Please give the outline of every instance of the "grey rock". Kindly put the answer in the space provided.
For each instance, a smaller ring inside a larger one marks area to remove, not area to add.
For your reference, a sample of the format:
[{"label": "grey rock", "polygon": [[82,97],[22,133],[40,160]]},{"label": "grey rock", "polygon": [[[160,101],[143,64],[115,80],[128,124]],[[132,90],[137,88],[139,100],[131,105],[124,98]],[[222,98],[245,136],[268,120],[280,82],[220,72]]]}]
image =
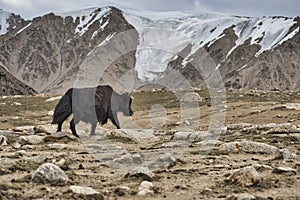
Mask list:
[{"label": "grey rock", "polygon": [[66,149],[67,145],[65,144],[57,143],[54,143],[46,145],[52,150],[61,150]]},{"label": "grey rock", "polygon": [[43,142],[44,137],[42,136],[34,135],[31,135],[27,136],[20,136],[18,142],[22,145],[27,145],[25,144],[34,145],[39,144]]},{"label": "grey rock", "polygon": [[66,175],[64,171],[54,164],[50,163],[46,163],[39,166],[39,168],[37,170],[32,173],[32,177],[31,178],[33,182],[44,184],[48,183],[55,186],[62,186],[66,184],[69,180],[68,176]]},{"label": "grey rock", "polygon": [[61,167],[65,166],[66,162],[67,161],[63,158],[62,157],[59,161],[55,162],[54,162],[57,166]]},{"label": "grey rock", "polygon": [[147,181],[143,181],[143,183],[142,181],[138,189],[138,195],[143,196],[147,195],[148,194],[154,194],[153,188],[153,184],[151,182]]},{"label": "grey rock", "polygon": [[21,126],[17,127],[14,127],[13,130],[15,132],[17,132],[29,134],[34,134],[34,126]]},{"label": "grey rock", "polygon": [[230,152],[239,152],[254,153],[273,154],[278,154],[279,150],[277,147],[263,143],[250,141],[246,140],[242,140],[244,141],[240,141],[225,143],[221,145],[220,145],[219,149],[222,150]]},{"label": "grey rock", "polygon": [[283,105],[285,108],[295,110],[300,110],[300,103],[287,103]]},{"label": "grey rock", "polygon": [[272,167],[268,165],[263,165],[256,163],[252,164],[252,166],[257,170],[262,170],[260,171],[269,170],[273,170],[273,167]]},{"label": "grey rock", "polygon": [[[34,149],[34,146],[30,145],[26,145],[22,146],[22,149],[26,150],[33,149]],[[21,146],[20,143],[19,145]]]},{"label": "grey rock", "polygon": [[297,170],[289,167],[278,167],[274,169],[273,172],[274,173],[280,174],[285,173],[292,174],[296,175],[297,174]]},{"label": "grey rock", "polygon": [[251,186],[259,184],[261,182],[261,178],[259,174],[253,166],[248,166],[241,169],[235,170],[226,180],[227,182],[241,186]]},{"label": "grey rock", "polygon": [[77,186],[73,185],[69,187],[71,188],[70,189],[73,193],[80,194],[86,196],[94,195],[96,194],[100,194],[99,192],[94,189],[90,187]]},{"label": "grey rock", "polygon": [[128,153],[124,155],[119,158],[114,159],[113,162],[115,162],[125,164],[140,164],[144,161],[143,160],[140,154],[132,154]]},{"label": "grey rock", "polygon": [[198,142],[202,141],[211,136],[211,133],[210,133],[206,131],[180,131],[175,133],[172,139],[175,140],[183,140],[191,142]]},{"label": "grey rock", "polygon": [[15,156],[16,158],[20,158],[24,156],[26,153],[26,151],[24,150],[20,150],[15,152]]},{"label": "grey rock", "polygon": [[22,147],[22,145],[18,142],[16,142],[12,144],[12,147],[16,149],[18,149]]},{"label": "grey rock", "polygon": [[284,149],[280,149],[278,153],[275,158],[276,159],[290,160],[298,158],[297,157],[297,155],[289,150],[290,149],[285,148]]},{"label": "grey rock", "polygon": [[115,130],[110,130],[105,132],[105,136],[109,138],[116,139],[117,139],[125,143],[131,142],[140,143],[147,143],[152,142],[159,141],[159,137],[156,137],[153,129],[136,129],[138,130],[132,129],[117,129]]},{"label": "grey rock", "polygon": [[36,164],[40,164],[44,163],[47,159],[48,158],[44,155],[38,155],[34,156],[28,156],[30,157],[24,156],[23,159],[24,160],[27,162],[36,163]]},{"label": "grey rock", "polygon": [[8,158],[0,158],[0,167],[7,168],[8,168],[15,165],[16,163],[16,161],[12,159]]},{"label": "grey rock", "polygon": [[63,141],[65,142],[78,141],[78,138],[71,134],[64,132],[54,132],[56,133],[51,133],[51,135],[48,135],[44,137],[44,142],[56,142]]},{"label": "grey rock", "polygon": [[177,160],[171,153],[168,152],[160,156],[154,161],[149,164],[149,168],[152,170],[156,170],[164,168],[167,168],[175,165]]},{"label": "grey rock", "polygon": [[11,136],[15,134],[15,132],[11,130],[0,130],[0,136],[4,136],[7,137]]},{"label": "grey rock", "polygon": [[130,172],[125,175],[125,178],[139,178],[146,181],[152,181],[154,176],[154,173],[147,167],[137,167],[133,169]]},{"label": "grey rock", "polygon": [[253,124],[245,123],[237,123],[235,124],[231,124],[227,125],[227,129],[230,130],[239,130],[245,128],[253,126],[251,125]]}]

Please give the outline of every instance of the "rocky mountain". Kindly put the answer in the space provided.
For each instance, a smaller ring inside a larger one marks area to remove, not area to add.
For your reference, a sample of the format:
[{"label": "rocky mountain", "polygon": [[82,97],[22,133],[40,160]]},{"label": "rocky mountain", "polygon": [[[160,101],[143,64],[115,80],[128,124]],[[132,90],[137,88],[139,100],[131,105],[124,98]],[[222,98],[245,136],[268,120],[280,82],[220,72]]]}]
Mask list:
[{"label": "rocky mountain", "polygon": [[256,88],[266,90],[274,89],[300,91],[300,86],[300,35],[299,30],[300,18],[272,17],[253,18],[249,17],[231,16],[218,13],[200,12],[164,12],[164,13],[135,10],[127,8],[105,7],[96,7],[62,14],[52,13],[26,21],[17,15],[0,11],[0,64],[4,70],[20,81],[31,87],[37,92],[48,93],[63,93],[68,88],[73,86],[82,87],[104,83],[122,86],[135,84],[138,80],[142,83],[154,82],[170,72],[176,72],[183,76],[192,86],[205,87],[207,78],[212,71],[218,70],[226,87],[241,88]]}]

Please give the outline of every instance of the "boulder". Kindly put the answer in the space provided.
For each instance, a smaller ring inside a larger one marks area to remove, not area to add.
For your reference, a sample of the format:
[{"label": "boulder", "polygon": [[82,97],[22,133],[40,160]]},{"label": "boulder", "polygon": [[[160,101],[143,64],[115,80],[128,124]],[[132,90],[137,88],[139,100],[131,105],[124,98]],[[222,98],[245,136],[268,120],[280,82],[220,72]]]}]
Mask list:
[{"label": "boulder", "polygon": [[31,180],[36,183],[44,184],[48,183],[54,186],[62,186],[66,184],[69,180],[68,176],[67,176],[63,170],[54,164],[50,163],[45,163],[38,167],[38,169],[32,173],[32,175]]}]

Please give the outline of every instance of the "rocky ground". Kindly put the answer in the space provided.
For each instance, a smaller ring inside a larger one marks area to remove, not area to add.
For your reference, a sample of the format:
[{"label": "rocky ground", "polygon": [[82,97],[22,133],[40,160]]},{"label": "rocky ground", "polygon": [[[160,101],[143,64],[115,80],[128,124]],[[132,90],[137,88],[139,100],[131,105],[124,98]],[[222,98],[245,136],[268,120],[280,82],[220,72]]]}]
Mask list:
[{"label": "rocky ground", "polygon": [[[0,199],[300,199],[300,125],[300,93],[272,91],[274,92],[236,90],[226,91],[226,101],[217,109],[212,103],[209,93],[204,90],[197,90],[197,104],[189,99],[184,104],[176,99],[172,92],[164,90],[156,90],[149,92],[135,92],[133,104],[134,116],[130,118],[120,116],[122,129],[117,130],[110,124],[97,128],[96,136],[89,137],[89,126],[81,122],[77,127],[81,139],[73,137],[66,122],[61,133],[55,133],[56,127],[50,125],[52,112],[58,100],[48,96],[6,97],[0,98]],[[211,128],[221,123],[219,117],[217,121],[212,120],[215,113],[226,114],[224,125],[218,129]],[[180,120],[180,115],[185,112],[191,117]],[[199,109],[190,106],[199,104]],[[198,116],[196,110],[200,111]]]}]

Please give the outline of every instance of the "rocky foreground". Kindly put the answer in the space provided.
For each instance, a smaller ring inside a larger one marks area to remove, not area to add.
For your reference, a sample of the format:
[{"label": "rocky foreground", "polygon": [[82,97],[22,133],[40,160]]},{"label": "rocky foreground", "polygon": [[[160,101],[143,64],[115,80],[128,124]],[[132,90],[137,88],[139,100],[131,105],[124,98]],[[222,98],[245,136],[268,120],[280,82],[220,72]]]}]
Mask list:
[{"label": "rocky foreground", "polygon": [[[10,128],[3,128],[0,132],[0,199],[300,199],[300,193],[300,135],[298,94],[291,95],[258,93],[254,95],[229,93],[228,95],[226,124],[222,129],[220,137],[211,137],[211,132],[207,131],[205,127],[195,130],[177,130],[178,122],[174,120],[176,112],[173,108],[167,110],[169,120],[166,125],[159,129],[151,128],[129,128],[116,130],[109,126],[97,128],[96,136],[90,137],[88,128],[79,128],[80,139],[76,138],[67,132],[67,124],[62,133],[55,133],[55,126],[50,126],[46,118],[41,118],[45,121],[30,122],[30,126],[14,126]],[[143,124],[148,115],[141,107],[142,103],[137,101],[134,108],[138,123]],[[209,102],[203,98],[201,113],[203,124],[208,122],[205,116]],[[17,101],[24,105],[27,101],[13,98],[5,101],[5,106]],[[1,113],[2,125],[10,122],[9,114]],[[273,95],[277,96],[280,101],[276,101]],[[150,94],[142,93],[136,96]],[[5,116],[9,121],[4,122]],[[21,113],[19,118],[25,117]]]}]

